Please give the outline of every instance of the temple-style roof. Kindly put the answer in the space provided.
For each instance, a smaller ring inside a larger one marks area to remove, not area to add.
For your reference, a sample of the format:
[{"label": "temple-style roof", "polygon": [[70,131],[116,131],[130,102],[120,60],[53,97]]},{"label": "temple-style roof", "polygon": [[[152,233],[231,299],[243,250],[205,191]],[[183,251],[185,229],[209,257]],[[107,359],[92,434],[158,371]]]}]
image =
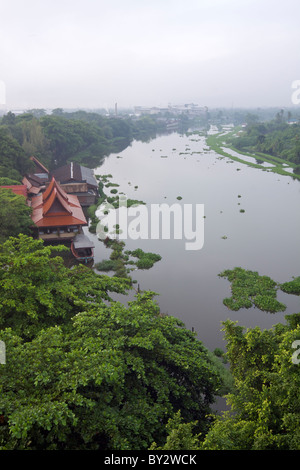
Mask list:
[{"label": "temple-style roof", "polygon": [[59,185],[53,177],[49,185],[46,189],[44,193],[40,194],[32,199],[32,209],[33,207],[32,219],[35,224],[40,227],[82,225],[87,225],[87,222],[77,196],[67,194]]}]

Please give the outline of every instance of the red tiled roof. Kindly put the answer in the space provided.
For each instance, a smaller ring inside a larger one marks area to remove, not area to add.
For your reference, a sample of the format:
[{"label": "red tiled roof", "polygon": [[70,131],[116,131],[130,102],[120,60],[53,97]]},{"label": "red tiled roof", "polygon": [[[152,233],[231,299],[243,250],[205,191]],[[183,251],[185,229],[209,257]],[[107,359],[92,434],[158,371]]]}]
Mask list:
[{"label": "red tiled roof", "polygon": [[15,194],[19,195],[23,195],[27,200],[27,186],[25,185],[9,185],[7,186],[1,186],[2,189],[8,189],[12,190]]},{"label": "red tiled roof", "polygon": [[[56,198],[60,204],[62,211],[60,211],[64,214],[70,214],[72,213],[71,208],[68,202],[60,195],[59,190],[58,192],[56,188],[54,188],[51,194],[45,202],[44,200],[43,209],[43,215],[47,215],[48,211],[49,212],[53,205],[55,201]],[[57,208],[55,212],[56,214],[60,213],[60,212]]]},{"label": "red tiled roof", "polygon": [[32,198],[32,209],[33,207],[32,219],[36,225],[41,227],[52,226],[86,225],[87,225],[87,222],[77,196],[72,196],[66,193],[62,189],[57,183],[53,177],[51,182],[44,193]]}]

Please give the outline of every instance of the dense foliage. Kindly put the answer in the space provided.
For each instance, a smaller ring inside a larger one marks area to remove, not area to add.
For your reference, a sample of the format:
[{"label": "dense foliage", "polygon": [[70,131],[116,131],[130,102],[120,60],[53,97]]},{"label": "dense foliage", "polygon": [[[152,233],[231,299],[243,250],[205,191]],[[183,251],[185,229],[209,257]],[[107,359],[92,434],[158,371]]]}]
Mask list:
[{"label": "dense foliage", "polygon": [[[106,155],[123,150],[135,139],[148,139],[155,136],[157,132],[165,130],[165,124],[154,117],[147,116],[138,118],[133,118],[129,116],[118,117],[114,116],[104,116],[95,112],[78,111],[74,112],[64,112],[58,109],[49,114],[35,110],[17,116],[11,112],[7,113],[0,122],[0,176],[9,176],[17,179],[28,170],[28,156],[34,155],[43,163],[51,169],[64,164],[69,160],[76,161],[92,167],[98,166]],[[13,158],[9,160],[11,153]],[[1,164],[5,170],[3,173]]]},{"label": "dense foliage", "polygon": [[13,138],[6,134],[0,125],[0,176],[3,177],[18,181],[22,179],[22,177],[25,173],[31,169],[31,163],[29,159],[21,145]]},{"label": "dense foliage", "polygon": [[300,165],[300,124],[296,123],[290,124],[279,118],[266,122],[257,122],[249,123],[244,131],[232,140],[232,142],[237,149],[265,154],[281,158],[296,165]]},{"label": "dense foliage", "polygon": [[[234,380],[234,391],[227,396],[227,401],[230,406],[230,411],[225,412],[220,416],[216,416],[206,436],[197,433],[196,422],[186,423],[179,414],[170,419],[167,426],[168,436],[163,446],[152,445],[152,449],[173,450],[282,450],[300,450],[300,430],[299,426],[300,412],[300,376],[299,372],[300,362],[300,314],[286,315],[286,325],[278,324],[269,330],[262,330],[258,327],[246,329],[229,320],[224,323],[225,337],[227,341],[227,355]],[[299,347],[295,352],[294,347]]]},{"label": "dense foliage", "polygon": [[[21,233],[31,234],[32,219],[30,217],[32,209],[26,204],[25,196],[14,194],[11,189],[6,189],[0,188],[0,243],[4,242],[9,236],[16,236]],[[6,179],[5,184],[7,184],[7,179]],[[2,180],[5,180],[3,177]]]},{"label": "dense foliage", "polygon": [[300,450],[300,430],[299,426],[300,412],[300,385],[299,360],[293,360],[294,354],[293,344],[296,340],[300,345],[300,314],[286,316],[287,321],[286,325],[280,324],[275,325],[271,330],[262,330],[257,327],[246,330],[229,320],[224,323],[225,334],[228,344],[228,357],[235,382],[236,391],[227,398],[233,410],[216,420],[200,448],[216,450]]},{"label": "dense foliage", "polygon": [[200,341],[175,318],[161,314],[151,292],[140,294],[127,307],[110,299],[109,291],[124,292],[129,287],[126,280],[97,275],[91,270],[83,266],[67,269],[59,256],[54,256],[53,249],[23,235],[5,241],[0,250],[0,301],[1,323],[0,339],[5,342],[7,360],[0,370],[0,445],[2,449],[139,449],[148,448],[152,442],[162,443],[166,436],[165,424],[179,409],[186,423],[198,419],[197,431],[206,433],[209,426],[210,405],[222,385],[219,371],[211,357]]}]

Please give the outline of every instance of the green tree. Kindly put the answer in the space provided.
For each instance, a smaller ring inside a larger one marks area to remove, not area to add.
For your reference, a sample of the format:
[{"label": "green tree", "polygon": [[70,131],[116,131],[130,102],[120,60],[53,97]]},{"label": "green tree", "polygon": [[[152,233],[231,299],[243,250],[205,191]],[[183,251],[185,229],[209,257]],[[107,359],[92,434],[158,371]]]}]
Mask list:
[{"label": "green tree", "polygon": [[201,435],[194,435],[194,429],[198,422],[185,423],[183,422],[180,411],[178,411],[173,418],[170,418],[166,426],[166,428],[168,435],[165,443],[163,446],[159,447],[154,443],[151,445],[150,450],[200,450],[200,443]]},{"label": "green tree", "polygon": [[125,292],[130,283],[126,280],[97,275],[83,265],[70,270],[64,266],[59,256],[54,256],[53,247],[45,247],[42,242],[21,235],[16,239],[10,238],[1,248],[0,308],[1,322],[0,340],[5,341],[7,362],[0,370],[0,447],[5,449],[146,449],[155,441],[159,445],[167,438],[164,425],[179,409],[185,422],[197,421],[196,432],[206,432],[209,425],[206,415],[210,413],[210,406],[222,383],[219,373],[203,344],[176,318],[161,314],[151,292],[140,294],[126,306],[111,300],[110,291]]},{"label": "green tree", "polygon": [[127,308],[118,303],[113,303],[110,308],[95,306],[88,311],[78,313],[72,320],[72,328],[64,332],[61,327],[53,327],[41,330],[33,340],[25,343],[9,329],[1,331],[1,340],[5,341],[7,354],[7,367],[1,369],[1,387],[0,410],[3,424],[0,428],[0,443],[6,449],[147,449],[153,440],[160,443],[165,436],[164,424],[179,408],[188,420],[198,417],[202,431],[207,427],[206,416],[218,380],[200,342],[189,332],[181,327],[180,323],[172,317],[162,317],[158,315],[157,308],[147,294],[140,297]]},{"label": "green tree", "polygon": [[246,330],[228,319],[224,324],[225,337],[228,343],[228,357],[232,373],[235,380],[235,392],[228,396],[228,400],[231,405],[232,411],[217,419],[207,435],[201,448],[215,450],[300,450],[300,430],[299,426],[300,410],[300,378],[298,361],[293,360],[294,352],[293,343],[300,340],[300,314],[286,315],[287,325],[277,324],[270,330],[262,330],[257,327]]},{"label": "green tree", "polygon": [[14,139],[7,134],[4,129],[0,129],[0,176],[7,177],[12,179],[21,180],[22,176],[28,171],[32,168],[31,163],[27,156],[25,152],[15,139]]},{"label": "green tree", "polygon": [[10,125],[14,125],[16,120],[16,117],[14,113],[10,111],[5,115],[4,115],[2,119],[1,124]]},{"label": "green tree", "polygon": [[31,217],[31,208],[27,204],[24,196],[15,194],[9,189],[0,188],[0,243],[5,241],[10,236],[16,236],[20,233],[30,234],[33,223]]},{"label": "green tree", "polygon": [[80,265],[71,270],[64,266],[63,259],[59,256],[55,256],[58,252],[68,248],[62,247],[44,246],[43,240],[35,240],[28,236],[21,234],[16,238],[10,238],[0,246],[0,328],[12,327],[14,332],[21,337],[30,340],[42,329],[50,326],[67,324],[71,317],[93,301],[100,304],[105,300],[110,300],[109,291],[123,293],[129,285],[128,281],[114,279],[104,276],[98,276],[92,271],[85,267]]}]

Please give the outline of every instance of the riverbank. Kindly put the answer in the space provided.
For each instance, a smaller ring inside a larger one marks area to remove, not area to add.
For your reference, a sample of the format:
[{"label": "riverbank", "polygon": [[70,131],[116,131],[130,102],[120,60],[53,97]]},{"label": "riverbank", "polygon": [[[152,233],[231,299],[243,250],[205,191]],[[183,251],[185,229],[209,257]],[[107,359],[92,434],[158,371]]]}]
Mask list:
[{"label": "riverbank", "polygon": [[[294,169],[296,165],[281,158],[259,152],[252,153],[241,151],[232,145],[232,138],[239,130],[239,128],[235,128],[234,130],[226,133],[222,132],[215,134],[208,135],[206,139],[207,145],[218,154],[240,163],[245,164],[253,168],[261,169],[263,171],[269,171],[284,176],[288,176],[300,180],[300,175],[287,171],[286,168]],[[244,159],[243,156],[252,160],[255,160],[256,162]],[[232,154],[230,151],[242,156],[240,157]],[[269,163],[269,166],[265,165]]]}]

